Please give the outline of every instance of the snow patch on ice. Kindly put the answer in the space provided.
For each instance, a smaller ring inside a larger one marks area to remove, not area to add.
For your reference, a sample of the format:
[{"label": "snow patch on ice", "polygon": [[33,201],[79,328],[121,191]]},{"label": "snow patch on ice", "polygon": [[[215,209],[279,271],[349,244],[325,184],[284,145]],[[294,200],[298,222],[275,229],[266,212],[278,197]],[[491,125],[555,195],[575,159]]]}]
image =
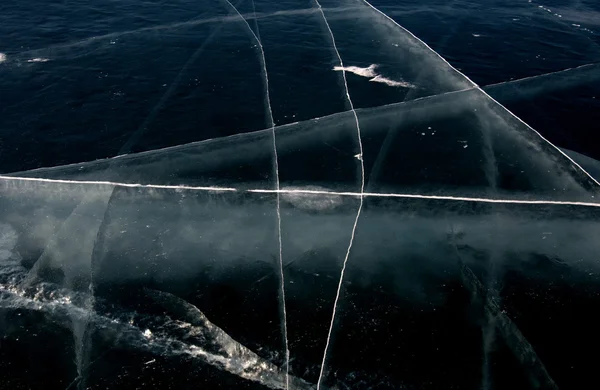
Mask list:
[{"label": "snow patch on ice", "polygon": [[335,71],[342,71],[349,72],[355,74],[359,76],[370,78],[369,81],[381,83],[394,87],[415,88],[415,86],[407,82],[394,80],[385,77],[377,73],[376,70],[379,66],[378,64],[372,64],[368,67],[348,66],[345,67],[341,66],[336,66],[332,69]]},{"label": "snow patch on ice", "polygon": [[336,71],[344,71],[348,72],[364,77],[374,77],[378,75],[375,71],[375,69],[379,66],[376,64],[371,64],[370,66],[365,68],[361,67],[353,66],[349,66],[345,67],[341,66],[335,66],[334,69]]},{"label": "snow patch on ice", "polygon": [[34,58],[26,61],[29,63],[42,63],[47,62],[50,60],[47,58]]},{"label": "snow patch on ice", "polygon": [[398,81],[387,78],[380,75],[378,75],[368,81],[382,83],[393,87],[414,88],[416,87],[412,84],[404,81]]}]

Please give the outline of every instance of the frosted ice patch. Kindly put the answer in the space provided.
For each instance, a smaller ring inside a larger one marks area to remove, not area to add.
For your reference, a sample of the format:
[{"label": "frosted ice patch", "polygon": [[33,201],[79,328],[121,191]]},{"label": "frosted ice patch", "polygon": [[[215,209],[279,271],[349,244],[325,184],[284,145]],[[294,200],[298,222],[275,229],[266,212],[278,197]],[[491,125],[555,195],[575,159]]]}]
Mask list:
[{"label": "frosted ice patch", "polygon": [[364,77],[374,77],[378,75],[376,74],[375,69],[379,66],[376,64],[371,64],[370,66],[365,68],[354,66],[349,66],[345,67],[341,66],[335,66],[332,70],[339,71],[344,71],[348,72]]},{"label": "frosted ice patch", "polygon": [[0,53],[0,63],[4,62],[5,60],[6,62],[6,54],[2,53]]},{"label": "frosted ice patch", "polygon": [[14,229],[10,225],[4,224],[0,224],[0,260],[4,260],[9,258],[16,244],[18,236]]},{"label": "frosted ice patch", "polygon": [[382,83],[393,87],[414,88],[416,87],[412,84],[404,81],[398,81],[387,78],[380,75],[378,75],[368,81]]},{"label": "frosted ice patch", "polygon": [[[282,188],[281,198],[299,209],[321,211],[332,209],[338,206],[342,203],[342,197],[335,194],[323,194],[328,189],[318,186],[314,186],[295,187],[288,187]],[[312,190],[316,193],[311,193]]]}]

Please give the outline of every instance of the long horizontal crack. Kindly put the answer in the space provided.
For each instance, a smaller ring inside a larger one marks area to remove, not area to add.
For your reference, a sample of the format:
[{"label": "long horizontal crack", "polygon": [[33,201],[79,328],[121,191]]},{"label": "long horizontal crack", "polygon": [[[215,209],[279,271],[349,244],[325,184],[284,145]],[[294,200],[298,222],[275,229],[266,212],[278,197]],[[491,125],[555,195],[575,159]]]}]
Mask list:
[{"label": "long horizontal crack", "polygon": [[535,200],[504,199],[435,195],[391,193],[346,192],[315,190],[289,189],[282,189],[278,190],[270,189],[240,189],[232,187],[202,186],[171,185],[128,183],[105,181],[86,181],[24,177],[6,176],[0,175],[0,180],[63,184],[70,185],[91,185],[110,186],[132,188],[143,188],[219,192],[259,193],[270,194],[296,194],[357,197],[392,198],[457,201],[472,202],[512,204],[539,205],[565,205],[595,207],[600,207],[600,203],[571,201]]}]

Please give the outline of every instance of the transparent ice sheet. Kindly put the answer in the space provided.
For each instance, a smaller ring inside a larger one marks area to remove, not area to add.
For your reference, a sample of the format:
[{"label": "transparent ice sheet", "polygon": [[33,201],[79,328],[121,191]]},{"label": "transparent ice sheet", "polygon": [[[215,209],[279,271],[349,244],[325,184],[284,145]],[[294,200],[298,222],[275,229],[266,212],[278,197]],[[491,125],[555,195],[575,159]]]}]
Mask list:
[{"label": "transparent ice sheet", "polygon": [[[18,339],[26,340],[28,355],[37,362],[34,336],[6,324],[32,323],[36,332],[62,339],[68,366],[56,371],[55,387],[128,387],[151,379],[158,387],[182,379],[178,387],[306,389],[315,388],[570,388],[582,385],[596,373],[580,349],[597,350],[596,321],[582,314],[598,303],[598,228],[598,182],[575,162],[584,160],[549,143],[492,98],[509,100],[516,89],[526,97],[566,88],[598,76],[594,67],[480,89],[415,37],[364,1],[324,1],[317,3],[278,2],[276,11],[265,2],[221,2],[228,18],[205,23],[227,35],[247,37],[239,58],[249,69],[228,81],[232,85],[252,72],[257,82],[248,95],[257,119],[221,134],[173,143],[151,104],[148,129],[124,135],[119,148],[136,143],[149,145],[147,151],[123,150],[123,155],[17,171],[0,176],[0,313],[9,351],[19,350]],[[314,36],[305,53],[315,59],[307,72],[294,72],[301,60],[272,64],[288,42]],[[415,86],[403,89],[360,76],[373,62],[378,75]],[[319,88],[325,89],[313,111],[298,112]],[[575,317],[585,331],[575,332],[565,323]],[[324,96],[338,96],[335,104],[325,107],[318,102]],[[172,106],[169,112],[187,116],[187,108]],[[390,88],[372,101],[373,88]],[[204,27],[202,22],[173,32]],[[26,156],[15,162],[28,168]],[[375,58],[360,56],[364,47]]]}]

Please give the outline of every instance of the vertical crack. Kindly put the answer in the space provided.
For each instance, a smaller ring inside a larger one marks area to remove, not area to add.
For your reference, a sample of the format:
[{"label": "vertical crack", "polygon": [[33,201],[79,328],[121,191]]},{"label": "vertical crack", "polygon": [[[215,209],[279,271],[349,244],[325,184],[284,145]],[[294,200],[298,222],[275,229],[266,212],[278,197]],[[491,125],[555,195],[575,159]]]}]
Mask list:
[{"label": "vertical crack", "polygon": [[359,148],[359,154],[357,157],[360,162],[361,172],[361,181],[359,199],[360,203],[358,209],[351,233],[351,237],[343,263],[334,302],[332,315],[325,346],[316,390],[320,389],[323,377],[326,360],[331,339],[331,336],[335,321],[337,306],[339,300],[346,267],[355,236],[358,221],[362,210],[364,197],[363,197],[365,181],[365,173],[363,157],[363,151],[361,133],[359,121],[349,91],[346,78],[346,73],[342,59],[336,44],[334,35],[326,18],[320,3],[316,0],[315,1],[321,14],[330,35],[334,50],[336,52],[341,70],[344,84],[344,90],[348,104],[349,104],[355,120],[357,132],[357,136]]},{"label": "vertical crack", "polygon": [[281,225],[279,168],[276,142],[275,127],[272,110],[269,88],[269,82],[265,54],[261,39],[255,12],[255,5],[253,0],[252,3],[256,28],[256,34],[252,29],[248,22],[234,5],[228,0],[224,0],[239,16],[246,25],[251,34],[256,41],[260,52],[260,58],[265,91],[265,105],[267,108],[267,122],[268,126],[271,130],[273,151],[273,166],[275,174],[276,207],[277,215],[277,230],[279,251],[278,260],[278,267],[280,282],[281,307],[283,318],[283,332],[285,352],[286,388],[289,389],[289,347],[287,329],[287,318],[285,294],[285,279],[284,275]]}]

